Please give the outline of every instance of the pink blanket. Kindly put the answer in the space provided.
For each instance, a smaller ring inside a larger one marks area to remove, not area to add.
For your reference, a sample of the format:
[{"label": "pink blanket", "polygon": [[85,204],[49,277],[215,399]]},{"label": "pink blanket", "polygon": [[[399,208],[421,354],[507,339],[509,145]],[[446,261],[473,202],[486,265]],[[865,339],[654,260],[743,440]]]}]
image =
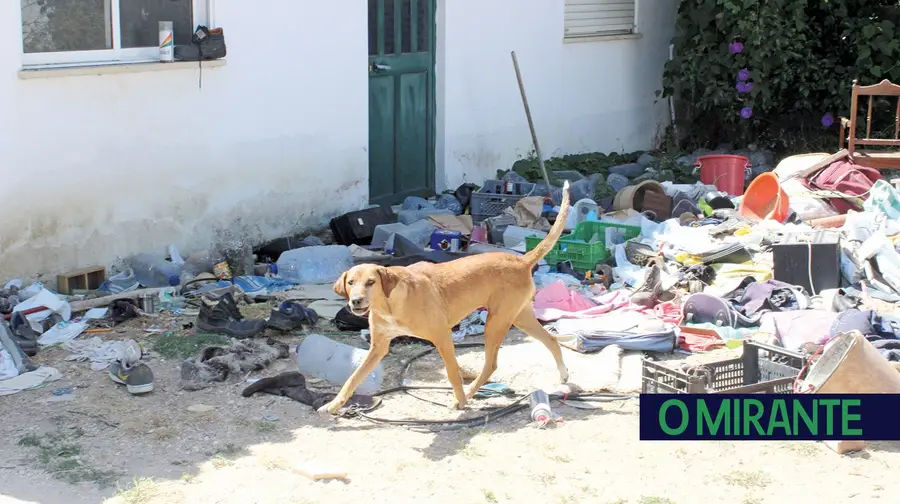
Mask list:
[{"label": "pink blanket", "polygon": [[[557,310],[565,312],[578,312],[595,307],[595,303],[590,300],[579,290],[571,290],[561,281],[557,281],[539,290],[535,295],[534,304],[535,311],[544,310]],[[537,318],[541,319],[540,314]]]},{"label": "pink blanket", "polygon": [[561,282],[557,282],[538,291],[533,304],[536,316],[540,321],[547,322],[553,321],[563,318],[589,318],[598,317],[614,310],[635,311],[655,316],[666,322],[678,324],[681,317],[680,310],[674,302],[660,303],[654,310],[631,304],[630,299],[631,294],[626,290],[611,291],[593,298],[593,301],[587,299],[577,291],[571,291]]}]

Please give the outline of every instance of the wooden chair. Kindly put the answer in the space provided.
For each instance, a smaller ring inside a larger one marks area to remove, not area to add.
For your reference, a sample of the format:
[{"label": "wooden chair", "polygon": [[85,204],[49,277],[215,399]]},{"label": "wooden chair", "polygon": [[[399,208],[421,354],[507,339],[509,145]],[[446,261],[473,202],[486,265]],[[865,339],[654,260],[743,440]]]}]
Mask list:
[{"label": "wooden chair", "polygon": [[[857,149],[857,146],[877,146],[896,147],[900,150],[900,85],[896,85],[885,79],[878,84],[866,86],[860,86],[857,80],[853,80],[851,100],[850,120],[841,116],[840,135],[840,149],[846,148],[854,162],[860,165],[878,169],[900,169],[900,151],[877,151]],[[898,101],[894,118],[895,125],[893,139],[879,139],[871,138],[871,129],[874,98],[883,96],[896,97]],[[860,96],[868,96],[868,109],[866,121],[866,138],[856,138],[857,129],[858,101]]]}]

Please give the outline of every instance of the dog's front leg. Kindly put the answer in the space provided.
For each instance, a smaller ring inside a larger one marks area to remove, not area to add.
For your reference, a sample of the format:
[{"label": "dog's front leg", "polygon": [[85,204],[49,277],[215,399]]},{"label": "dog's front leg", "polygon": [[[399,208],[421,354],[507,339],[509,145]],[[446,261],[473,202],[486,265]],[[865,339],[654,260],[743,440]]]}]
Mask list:
[{"label": "dog's front leg", "polygon": [[382,337],[378,337],[373,333],[371,336],[371,346],[363,363],[356,369],[345,383],[335,398],[331,401],[317,410],[320,412],[327,412],[333,415],[337,414],[338,410],[346,403],[358,387],[377,366],[380,361],[387,355],[390,345],[390,341]]}]

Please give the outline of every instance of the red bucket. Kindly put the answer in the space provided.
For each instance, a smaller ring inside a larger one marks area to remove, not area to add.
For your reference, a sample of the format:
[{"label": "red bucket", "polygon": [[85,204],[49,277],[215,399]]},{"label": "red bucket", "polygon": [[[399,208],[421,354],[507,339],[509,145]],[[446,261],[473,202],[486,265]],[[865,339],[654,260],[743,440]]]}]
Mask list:
[{"label": "red bucket", "polygon": [[732,196],[738,196],[743,195],[747,173],[751,166],[747,157],[735,155],[708,155],[699,157],[695,166],[700,166],[700,181],[704,184],[713,185],[718,189],[727,193]]}]

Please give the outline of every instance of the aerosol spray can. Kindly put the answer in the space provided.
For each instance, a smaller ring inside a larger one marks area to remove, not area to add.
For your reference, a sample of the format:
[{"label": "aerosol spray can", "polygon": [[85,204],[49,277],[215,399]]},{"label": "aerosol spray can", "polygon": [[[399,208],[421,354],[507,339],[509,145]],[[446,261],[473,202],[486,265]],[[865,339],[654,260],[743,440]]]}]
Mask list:
[{"label": "aerosol spray can", "polygon": [[159,29],[159,58],[160,62],[174,62],[174,44],[173,21],[161,21],[158,23]]},{"label": "aerosol spray can", "polygon": [[531,415],[532,421],[536,422],[541,426],[547,425],[552,419],[552,414],[550,406],[550,402],[548,394],[542,390],[536,390],[530,394],[529,401],[531,408]]}]

